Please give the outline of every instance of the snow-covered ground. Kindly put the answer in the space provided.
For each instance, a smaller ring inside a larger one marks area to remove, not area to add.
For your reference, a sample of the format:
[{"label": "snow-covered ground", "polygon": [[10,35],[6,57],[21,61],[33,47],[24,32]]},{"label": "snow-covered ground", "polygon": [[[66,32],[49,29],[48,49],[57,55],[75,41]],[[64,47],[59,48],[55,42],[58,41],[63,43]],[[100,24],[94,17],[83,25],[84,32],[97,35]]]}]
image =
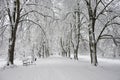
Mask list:
[{"label": "snow-covered ground", "polygon": [[[21,63],[22,65],[21,61],[17,60],[15,62],[16,65],[20,65],[18,66],[13,68],[2,70],[0,70],[0,80],[120,80],[120,60],[104,59],[99,58],[99,66],[97,67],[93,67],[95,66],[90,65],[89,57],[87,56],[81,56],[79,60],[80,61],[76,61],[72,59],[65,58],[58,56],[53,56],[46,59],[40,59],[35,62],[35,64],[28,66],[22,66]],[[1,68],[5,63],[5,61],[4,60],[0,60],[0,62]]]}]

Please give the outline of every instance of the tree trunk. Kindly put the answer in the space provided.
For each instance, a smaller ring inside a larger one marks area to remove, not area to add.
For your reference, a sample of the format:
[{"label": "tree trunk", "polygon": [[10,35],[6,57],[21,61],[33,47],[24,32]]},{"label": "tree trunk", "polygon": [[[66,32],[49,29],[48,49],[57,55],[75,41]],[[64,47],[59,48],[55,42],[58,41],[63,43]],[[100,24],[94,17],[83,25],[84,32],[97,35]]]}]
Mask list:
[{"label": "tree trunk", "polygon": [[9,39],[9,43],[8,56],[8,60],[7,65],[10,66],[8,65],[13,65],[14,63],[14,54],[15,46],[16,38],[16,34],[18,26],[20,14],[20,4],[19,0],[14,0],[14,6],[12,14],[11,13],[10,11],[12,11],[9,7],[8,14],[9,18],[11,26],[10,25],[11,30],[11,34]]},{"label": "tree trunk", "polygon": [[78,54],[77,50],[74,50],[74,59],[77,60],[78,60]]},{"label": "tree trunk", "polygon": [[14,64],[13,59],[14,61],[14,51],[15,41],[15,37],[10,36],[12,37],[9,39],[9,43],[8,56],[8,61],[7,65],[9,66],[11,63],[13,65]]},{"label": "tree trunk", "polygon": [[88,1],[86,0],[87,8],[88,8],[89,20],[88,30],[89,32],[89,44],[90,52],[91,64],[94,64],[92,65],[97,66],[98,62],[97,61],[97,55],[96,51],[97,53],[96,49],[96,45],[95,34],[94,29],[95,31],[94,27],[95,29],[96,16],[95,18],[96,14],[96,12],[94,15],[94,11],[92,9],[91,5],[91,1]]},{"label": "tree trunk", "polygon": [[[69,48],[68,48],[68,57],[70,58],[70,46],[69,46]],[[69,44],[70,45],[70,44]]]},{"label": "tree trunk", "polygon": [[97,61],[97,55],[96,51],[97,53],[96,48],[96,43],[94,30],[95,22],[94,18],[92,18],[91,20],[90,18],[89,29],[89,44],[90,50],[91,64],[94,64],[92,65],[97,66],[98,62]]},{"label": "tree trunk", "polygon": [[42,56],[44,59],[45,55],[45,50],[44,45],[43,43],[43,49]]},{"label": "tree trunk", "polygon": [[[8,56],[8,61],[7,65],[9,66],[11,63],[13,66],[14,62],[13,63],[14,59],[14,54],[15,48],[16,36],[17,28],[16,28],[12,30],[11,29],[11,33],[12,33],[9,39],[9,43]],[[19,25],[17,24],[14,26],[17,27]]]},{"label": "tree trunk", "polygon": [[80,11],[79,7],[79,3],[77,3],[77,9],[75,11],[75,22],[76,20],[75,27],[76,25],[75,29],[76,33],[75,31],[75,41],[76,43],[74,51],[74,59],[78,60],[78,53],[80,40],[80,29],[81,25],[80,18],[80,12],[78,11]]}]

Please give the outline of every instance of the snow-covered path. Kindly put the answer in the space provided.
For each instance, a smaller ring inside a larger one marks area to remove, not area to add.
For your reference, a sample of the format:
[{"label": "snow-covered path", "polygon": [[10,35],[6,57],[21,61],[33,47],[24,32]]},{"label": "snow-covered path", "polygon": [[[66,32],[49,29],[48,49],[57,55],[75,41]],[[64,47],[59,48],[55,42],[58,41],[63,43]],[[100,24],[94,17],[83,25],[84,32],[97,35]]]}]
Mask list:
[{"label": "snow-covered path", "polygon": [[90,64],[87,60],[85,61],[86,60],[82,59],[82,57],[80,61],[76,61],[69,59],[61,57],[51,57],[46,59],[41,59],[36,62],[36,65],[24,66],[19,66],[15,68],[3,70],[4,71],[0,71],[0,80],[120,80],[120,64],[117,64],[105,63],[100,66],[96,67],[90,65]]}]

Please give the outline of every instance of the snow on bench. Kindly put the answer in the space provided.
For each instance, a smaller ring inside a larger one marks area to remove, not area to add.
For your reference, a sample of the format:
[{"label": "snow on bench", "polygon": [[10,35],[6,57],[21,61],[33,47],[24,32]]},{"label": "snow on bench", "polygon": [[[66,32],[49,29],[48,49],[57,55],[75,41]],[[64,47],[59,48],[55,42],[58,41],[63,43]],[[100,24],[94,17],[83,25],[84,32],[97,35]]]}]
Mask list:
[{"label": "snow on bench", "polygon": [[22,61],[24,66],[30,65],[34,63],[33,59],[29,58],[24,59]]}]

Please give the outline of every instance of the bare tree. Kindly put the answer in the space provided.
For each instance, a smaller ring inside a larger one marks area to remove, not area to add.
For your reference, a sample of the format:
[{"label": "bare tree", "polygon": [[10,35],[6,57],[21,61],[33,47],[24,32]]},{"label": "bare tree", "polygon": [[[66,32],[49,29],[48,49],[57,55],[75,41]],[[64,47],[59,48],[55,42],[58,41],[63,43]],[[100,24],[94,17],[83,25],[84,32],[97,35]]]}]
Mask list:
[{"label": "bare tree", "polygon": [[[11,34],[9,39],[9,43],[8,56],[8,61],[7,65],[9,65],[14,64],[13,59],[14,61],[14,53],[16,38],[16,34],[19,22],[20,18],[20,1],[18,0],[13,0],[11,4],[8,0],[7,2],[7,6],[8,6],[7,12],[9,17],[10,25],[10,32],[11,30],[10,34]],[[10,8],[11,7],[13,8]]]},{"label": "bare tree", "polygon": [[[91,0],[85,0],[86,5],[87,7],[89,19],[89,26],[88,24],[89,31],[88,29],[89,33],[89,43],[90,49],[91,63],[96,66],[97,66],[98,63],[97,58],[97,44],[99,40],[100,39],[103,32],[105,31],[106,27],[107,27],[112,24],[115,24],[110,22],[115,19],[117,17],[118,17],[118,15],[116,16],[112,16],[114,17],[105,23],[107,24],[104,24],[104,26],[102,30],[101,30],[99,35],[96,41],[95,29],[97,21],[101,20],[99,19],[102,14],[103,16],[106,11],[107,13],[107,8],[116,0],[111,0],[107,2],[104,2],[104,0],[93,0],[95,1]],[[113,37],[110,35],[102,35],[104,36],[108,36]]]},{"label": "bare tree", "polygon": [[[6,10],[8,17],[9,20],[8,20],[10,24],[10,34],[9,43],[8,56],[8,60],[7,65],[11,65],[12,64],[13,66],[14,62],[14,53],[15,49],[16,37],[17,31],[20,23],[27,22],[31,23],[38,26],[42,31],[47,41],[47,39],[46,34],[44,30],[39,23],[38,23],[33,20],[29,19],[28,15],[34,14],[32,15],[34,19],[35,18],[37,17],[33,16],[35,13],[43,17],[48,17],[53,19],[53,17],[48,15],[49,14],[45,14],[41,13],[38,11],[34,9],[28,9],[27,7],[27,11],[25,8],[29,5],[32,5],[28,3],[30,1],[23,0],[23,2],[20,2],[20,0],[14,0],[12,1],[6,0],[6,3],[5,1],[7,8]],[[35,4],[31,4],[36,6],[38,5]],[[48,52],[48,49],[46,46],[47,50]]]}]

